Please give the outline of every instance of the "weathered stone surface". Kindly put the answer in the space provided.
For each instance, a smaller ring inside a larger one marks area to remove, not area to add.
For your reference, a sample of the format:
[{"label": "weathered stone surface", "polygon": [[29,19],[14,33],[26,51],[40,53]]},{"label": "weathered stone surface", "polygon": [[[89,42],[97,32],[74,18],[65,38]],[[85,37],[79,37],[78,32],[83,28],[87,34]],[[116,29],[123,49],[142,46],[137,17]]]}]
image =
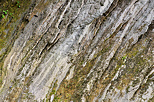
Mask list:
[{"label": "weathered stone surface", "polygon": [[30,0],[31,4],[27,5],[28,9],[23,10],[21,15],[15,23],[11,22],[4,23],[4,18],[0,18],[4,25],[9,25],[18,24],[17,26],[13,26],[13,30],[11,33],[11,28],[6,29],[6,26],[4,29],[5,33],[13,35],[7,38],[5,46],[2,46],[0,50],[1,58],[1,77],[2,79],[0,91],[0,100],[7,102],[31,102],[36,101],[40,102],[45,101],[50,102],[54,101],[58,102],[62,101],[71,102],[138,102],[154,102],[154,44],[154,0]]}]

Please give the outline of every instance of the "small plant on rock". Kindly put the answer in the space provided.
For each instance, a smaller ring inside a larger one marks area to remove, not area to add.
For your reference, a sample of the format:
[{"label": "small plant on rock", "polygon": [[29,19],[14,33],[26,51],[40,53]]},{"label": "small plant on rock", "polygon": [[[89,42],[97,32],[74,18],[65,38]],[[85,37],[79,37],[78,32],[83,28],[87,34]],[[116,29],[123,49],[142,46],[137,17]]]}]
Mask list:
[{"label": "small plant on rock", "polygon": [[16,5],[20,8],[20,5],[18,0]]},{"label": "small plant on rock", "polygon": [[126,56],[124,56],[123,55],[122,60],[124,60],[128,57]]},{"label": "small plant on rock", "polygon": [[5,11],[4,9],[3,12],[6,16],[8,11],[8,10]]},{"label": "small plant on rock", "polygon": [[3,13],[1,17],[2,18],[4,18],[5,17]]},{"label": "small plant on rock", "polygon": [[8,10],[4,11],[6,10],[3,10],[3,15],[2,13],[1,18],[2,18],[6,17],[4,16],[8,14]]}]

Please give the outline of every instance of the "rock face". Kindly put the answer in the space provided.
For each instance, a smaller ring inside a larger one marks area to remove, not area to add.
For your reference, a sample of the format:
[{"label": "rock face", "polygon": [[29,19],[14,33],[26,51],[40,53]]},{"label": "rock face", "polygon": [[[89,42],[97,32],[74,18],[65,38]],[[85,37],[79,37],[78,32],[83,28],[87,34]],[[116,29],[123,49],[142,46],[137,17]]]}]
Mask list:
[{"label": "rock face", "polygon": [[[1,30],[0,35],[4,37],[0,39],[1,44],[0,49],[1,85],[0,92],[0,100],[3,102],[31,102],[35,101],[40,102],[82,102],[154,102],[154,19],[154,0],[30,0],[19,0],[20,4],[14,0],[10,0],[7,4],[14,4],[18,6],[17,11],[22,10],[19,12],[13,12],[19,17],[11,17],[7,14],[5,14],[5,18],[1,18]],[[1,6],[1,10],[6,6]],[[1,11],[1,14],[6,13]],[[13,22],[12,20],[16,18]]]}]

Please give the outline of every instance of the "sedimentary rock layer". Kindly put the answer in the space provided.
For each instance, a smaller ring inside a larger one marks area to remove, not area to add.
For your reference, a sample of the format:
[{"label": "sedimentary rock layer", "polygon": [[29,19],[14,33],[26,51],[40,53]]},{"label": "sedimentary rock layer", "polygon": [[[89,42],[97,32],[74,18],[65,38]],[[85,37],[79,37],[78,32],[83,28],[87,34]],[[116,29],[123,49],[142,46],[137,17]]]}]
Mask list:
[{"label": "sedimentary rock layer", "polygon": [[[31,2],[15,23],[17,26],[13,27],[14,32],[7,32],[6,31],[12,29],[5,29],[3,30],[7,33],[11,35],[6,41],[6,45],[1,49],[1,55],[3,54],[1,61],[2,65],[1,72],[2,80],[0,98],[5,102],[31,102],[36,101],[41,102],[45,101],[50,102],[54,101],[58,102],[62,101],[71,102],[137,102],[150,102],[154,101],[154,39],[154,0],[35,0]],[[8,21],[7,23],[3,23],[3,25],[13,25],[14,23]],[[3,21],[4,17],[0,19]]]}]

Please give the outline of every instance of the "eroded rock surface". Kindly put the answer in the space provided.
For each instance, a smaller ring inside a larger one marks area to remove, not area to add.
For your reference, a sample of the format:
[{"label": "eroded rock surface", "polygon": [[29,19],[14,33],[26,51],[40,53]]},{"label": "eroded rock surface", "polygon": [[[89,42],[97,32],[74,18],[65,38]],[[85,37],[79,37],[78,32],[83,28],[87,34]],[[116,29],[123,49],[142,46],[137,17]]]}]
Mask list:
[{"label": "eroded rock surface", "polygon": [[[35,101],[42,102],[58,102],[62,101],[71,102],[138,102],[154,102],[154,44],[154,0],[31,0],[29,7],[19,19],[21,19],[16,24],[23,29],[18,29],[14,26],[14,32],[8,32],[8,34],[16,34],[14,38],[10,37],[6,41],[12,41],[12,45],[8,44],[2,49],[0,54],[6,50],[8,50],[1,59],[2,65],[2,77],[2,81],[0,97],[4,102],[31,102]],[[7,22],[9,23],[13,25],[13,23]]]}]

